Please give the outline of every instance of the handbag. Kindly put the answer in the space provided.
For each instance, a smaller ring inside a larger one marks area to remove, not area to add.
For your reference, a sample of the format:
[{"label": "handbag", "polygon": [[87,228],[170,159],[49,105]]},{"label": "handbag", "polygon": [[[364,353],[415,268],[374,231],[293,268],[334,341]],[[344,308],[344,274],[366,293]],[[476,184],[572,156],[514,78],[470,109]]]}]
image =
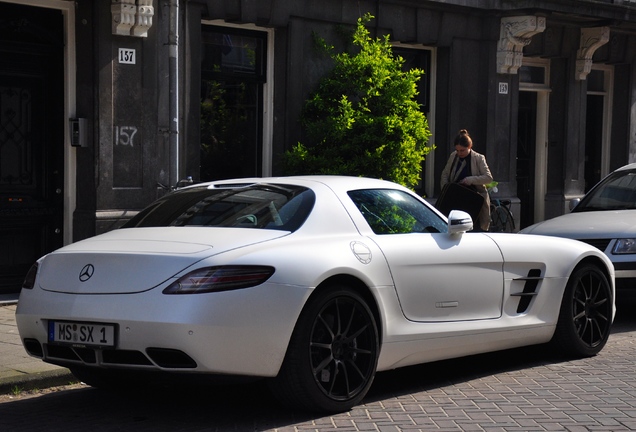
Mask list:
[{"label": "handbag", "polygon": [[445,185],[434,206],[447,217],[451,210],[461,210],[467,212],[472,218],[474,223],[478,222],[478,217],[485,200],[483,196],[477,192],[475,186],[465,186],[458,183],[449,183]]}]

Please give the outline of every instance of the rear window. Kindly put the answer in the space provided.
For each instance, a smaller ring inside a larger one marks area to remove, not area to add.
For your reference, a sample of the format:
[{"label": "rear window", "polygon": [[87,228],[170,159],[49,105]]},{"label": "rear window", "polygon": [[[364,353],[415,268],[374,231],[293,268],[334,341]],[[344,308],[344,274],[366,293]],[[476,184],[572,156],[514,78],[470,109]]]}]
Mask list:
[{"label": "rear window", "polygon": [[294,231],[302,225],[310,213],[315,201],[315,194],[309,189],[297,186],[266,184],[254,184],[235,187],[226,187],[210,188],[206,186],[183,189],[170,194],[153,203],[125,224],[122,228],[144,227],[195,226],[218,227],[236,227],[256,229],[269,229]]}]

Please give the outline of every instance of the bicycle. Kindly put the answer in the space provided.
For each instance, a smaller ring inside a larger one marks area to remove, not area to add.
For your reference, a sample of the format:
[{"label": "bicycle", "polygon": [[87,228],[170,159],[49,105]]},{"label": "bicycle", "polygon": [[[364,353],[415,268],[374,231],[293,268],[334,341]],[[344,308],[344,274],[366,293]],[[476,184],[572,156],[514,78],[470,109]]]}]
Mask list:
[{"label": "bicycle", "polygon": [[514,218],[510,209],[511,205],[511,200],[507,199],[501,199],[493,197],[492,193],[498,193],[497,182],[492,182],[486,186],[490,197],[490,217],[491,221],[490,225],[489,232],[502,232],[511,233],[515,231],[515,225]]},{"label": "bicycle", "polygon": [[184,179],[180,180],[179,180],[175,186],[171,186],[163,184],[159,182],[157,182],[157,186],[162,189],[168,192],[172,192],[182,188],[190,185],[194,183],[192,176],[189,176]]}]

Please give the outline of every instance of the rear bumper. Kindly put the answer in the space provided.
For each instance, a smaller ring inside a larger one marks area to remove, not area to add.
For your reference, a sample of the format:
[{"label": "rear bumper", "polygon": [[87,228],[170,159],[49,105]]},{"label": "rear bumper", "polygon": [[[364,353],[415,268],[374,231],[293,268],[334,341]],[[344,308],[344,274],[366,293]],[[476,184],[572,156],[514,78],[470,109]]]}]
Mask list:
[{"label": "rear bumper", "polygon": [[[266,284],[253,288],[228,292],[190,295],[164,295],[158,289],[139,294],[82,296],[47,292],[38,289],[22,291],[16,313],[16,320],[21,339],[28,353],[47,362],[69,367],[82,366],[155,371],[258,376],[275,376],[281,366],[294,325],[309,292],[306,288]],[[90,346],[48,344],[48,320],[102,323],[115,324],[117,331],[115,348],[94,348]]]}]

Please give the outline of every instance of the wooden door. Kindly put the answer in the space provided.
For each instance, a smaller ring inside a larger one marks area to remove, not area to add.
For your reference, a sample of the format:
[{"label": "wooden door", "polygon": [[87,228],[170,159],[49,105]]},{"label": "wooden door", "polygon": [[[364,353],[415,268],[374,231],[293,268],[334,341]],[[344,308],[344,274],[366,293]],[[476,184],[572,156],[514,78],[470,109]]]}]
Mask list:
[{"label": "wooden door", "polygon": [[6,3],[0,3],[0,114],[0,294],[18,292],[25,274],[36,259],[62,245],[63,209],[63,154],[64,132],[63,53],[63,21],[61,11]]}]

